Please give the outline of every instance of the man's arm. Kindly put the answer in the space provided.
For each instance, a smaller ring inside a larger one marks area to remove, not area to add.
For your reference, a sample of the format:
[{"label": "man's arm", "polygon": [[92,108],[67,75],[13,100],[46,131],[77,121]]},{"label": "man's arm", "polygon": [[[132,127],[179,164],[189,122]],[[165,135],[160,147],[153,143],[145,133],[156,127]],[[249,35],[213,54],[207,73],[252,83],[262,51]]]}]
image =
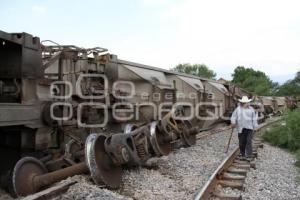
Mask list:
[{"label": "man's arm", "polygon": [[232,114],[231,119],[231,127],[234,128],[236,127],[237,121],[237,107]]},{"label": "man's arm", "polygon": [[257,114],[253,108],[253,116],[252,121],[254,130],[256,130],[258,127],[258,112]]}]

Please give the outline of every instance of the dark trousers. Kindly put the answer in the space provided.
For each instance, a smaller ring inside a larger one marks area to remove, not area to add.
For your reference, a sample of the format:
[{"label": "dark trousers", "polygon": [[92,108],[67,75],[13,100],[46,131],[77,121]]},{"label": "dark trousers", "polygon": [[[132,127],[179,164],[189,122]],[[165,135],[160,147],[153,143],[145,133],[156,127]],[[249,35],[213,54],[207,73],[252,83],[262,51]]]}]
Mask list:
[{"label": "dark trousers", "polygon": [[253,130],[244,128],[243,130],[242,128],[242,133],[240,133],[238,134],[239,144],[240,152],[242,156],[251,157],[252,155],[252,142]]}]

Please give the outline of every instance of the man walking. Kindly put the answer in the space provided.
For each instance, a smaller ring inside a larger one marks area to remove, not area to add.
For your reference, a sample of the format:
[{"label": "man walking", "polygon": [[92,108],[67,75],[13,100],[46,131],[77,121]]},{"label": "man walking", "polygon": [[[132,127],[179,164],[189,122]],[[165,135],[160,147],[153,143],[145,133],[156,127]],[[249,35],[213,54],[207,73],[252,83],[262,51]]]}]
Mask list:
[{"label": "man walking", "polygon": [[249,160],[253,157],[252,152],[252,137],[255,130],[257,129],[258,125],[257,120],[257,116],[254,109],[249,104],[252,100],[247,97],[248,96],[243,96],[242,99],[239,99],[240,104],[239,105],[234,111],[231,117],[231,124],[232,128],[236,128],[238,132],[239,146],[241,155],[244,159],[246,156],[247,160]]}]

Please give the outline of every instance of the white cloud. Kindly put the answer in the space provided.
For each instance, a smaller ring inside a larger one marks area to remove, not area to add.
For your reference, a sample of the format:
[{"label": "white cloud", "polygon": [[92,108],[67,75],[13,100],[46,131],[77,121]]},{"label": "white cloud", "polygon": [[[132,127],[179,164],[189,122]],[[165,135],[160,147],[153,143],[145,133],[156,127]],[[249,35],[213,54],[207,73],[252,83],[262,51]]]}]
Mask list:
[{"label": "white cloud", "polygon": [[32,12],[38,14],[42,14],[46,13],[47,10],[46,7],[41,6],[37,5],[33,5],[35,6],[32,6]]}]

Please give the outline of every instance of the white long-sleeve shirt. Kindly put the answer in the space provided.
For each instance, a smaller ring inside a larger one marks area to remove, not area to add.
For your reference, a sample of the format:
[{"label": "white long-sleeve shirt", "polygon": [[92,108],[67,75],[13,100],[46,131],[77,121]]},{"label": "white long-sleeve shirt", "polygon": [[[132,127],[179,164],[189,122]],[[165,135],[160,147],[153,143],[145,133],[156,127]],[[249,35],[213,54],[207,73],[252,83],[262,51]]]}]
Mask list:
[{"label": "white long-sleeve shirt", "polygon": [[243,106],[238,106],[234,111],[231,117],[231,124],[236,124],[238,133],[241,133],[243,128],[254,130],[255,129],[258,127],[257,119],[257,115],[254,109],[250,106],[246,108],[242,107]]}]

